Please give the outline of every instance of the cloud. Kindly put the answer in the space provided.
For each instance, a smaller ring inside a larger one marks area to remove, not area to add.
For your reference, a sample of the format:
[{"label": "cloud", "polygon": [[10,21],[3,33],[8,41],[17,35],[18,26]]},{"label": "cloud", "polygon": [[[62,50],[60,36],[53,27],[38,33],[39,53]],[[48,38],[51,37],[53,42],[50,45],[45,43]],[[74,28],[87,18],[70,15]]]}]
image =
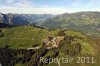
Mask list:
[{"label": "cloud", "polygon": [[[58,4],[56,0],[46,0],[47,1],[51,1],[47,3],[46,1],[45,3],[45,0],[42,0],[38,1],[40,0],[37,0],[35,3],[35,0],[0,0],[0,12],[5,13],[19,13],[34,14],[60,14],[68,12],[73,13],[71,12],[86,11],[90,11],[94,10],[92,11],[99,10],[100,12],[100,9],[98,9],[100,5],[98,4],[100,4],[100,0],[57,0],[59,1]],[[39,2],[41,1],[42,1],[43,2]],[[53,2],[55,3],[50,3]]]},{"label": "cloud", "polygon": [[61,8],[51,7],[47,5],[45,7],[43,4],[43,7],[36,7],[34,2],[31,0],[5,0],[4,4],[2,7],[1,5],[0,12],[5,13],[18,13],[31,14],[61,14],[67,12],[65,9]]},{"label": "cloud", "polygon": [[0,12],[5,13],[18,13],[31,14],[61,14],[67,12],[65,9],[61,8],[15,8],[11,7],[13,8],[5,7],[7,8],[0,9]]},{"label": "cloud", "polygon": [[0,4],[1,4],[1,8],[6,7],[20,7],[18,8],[25,7],[34,7],[33,3],[34,4],[32,1],[33,0],[2,0],[2,2]]},{"label": "cloud", "polygon": [[17,0],[6,0],[4,1],[10,4],[16,1]]},{"label": "cloud", "polygon": [[68,8],[64,9],[66,8],[60,8],[46,7],[44,8],[40,7],[42,8],[34,7],[30,7],[18,8],[10,7],[6,7],[4,8],[0,8],[0,12],[3,13],[12,13],[25,14],[57,14],[70,13],[78,12],[83,11],[99,11],[100,9],[99,7],[99,9],[97,8],[93,9],[89,8],[79,9],[81,8],[72,8],[66,9]]}]

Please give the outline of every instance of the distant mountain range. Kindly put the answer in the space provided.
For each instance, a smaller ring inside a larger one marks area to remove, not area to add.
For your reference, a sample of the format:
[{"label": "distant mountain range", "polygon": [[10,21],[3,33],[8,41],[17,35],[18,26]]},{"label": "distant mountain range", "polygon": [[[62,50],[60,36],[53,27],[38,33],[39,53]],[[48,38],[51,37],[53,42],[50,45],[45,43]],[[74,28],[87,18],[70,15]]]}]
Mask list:
[{"label": "distant mountain range", "polygon": [[56,15],[55,17],[55,15],[47,14],[39,14],[41,15],[37,14],[14,14],[8,13],[10,14],[4,14],[0,13],[0,23],[4,23],[10,25],[19,25],[17,26],[22,25],[26,25],[31,24],[39,26],[44,28],[53,29],[67,29],[79,31],[83,32],[89,35],[98,36],[100,36],[100,12],[96,12],[88,11],[90,12],[85,12],[69,13],[65,13],[60,15]]},{"label": "distant mountain range", "polygon": [[22,25],[33,24],[31,23],[35,24],[39,24],[38,25],[42,23],[43,22],[45,22],[43,21],[49,18],[53,18],[54,16],[55,15],[47,14],[39,14],[41,15],[37,14],[14,14],[10,13],[8,14],[4,14],[0,13],[0,23],[3,23],[11,25]]}]

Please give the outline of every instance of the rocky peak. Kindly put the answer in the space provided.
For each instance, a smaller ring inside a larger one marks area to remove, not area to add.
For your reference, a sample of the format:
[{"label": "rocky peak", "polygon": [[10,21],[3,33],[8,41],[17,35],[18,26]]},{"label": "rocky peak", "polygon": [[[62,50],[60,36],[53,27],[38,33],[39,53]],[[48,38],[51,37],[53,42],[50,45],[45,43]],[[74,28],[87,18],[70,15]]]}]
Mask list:
[{"label": "rocky peak", "polygon": [[0,13],[0,23],[3,23],[3,15],[4,14]]},{"label": "rocky peak", "polygon": [[12,19],[13,19],[13,15],[11,14],[7,14],[8,20],[8,22],[10,25],[13,24]]}]

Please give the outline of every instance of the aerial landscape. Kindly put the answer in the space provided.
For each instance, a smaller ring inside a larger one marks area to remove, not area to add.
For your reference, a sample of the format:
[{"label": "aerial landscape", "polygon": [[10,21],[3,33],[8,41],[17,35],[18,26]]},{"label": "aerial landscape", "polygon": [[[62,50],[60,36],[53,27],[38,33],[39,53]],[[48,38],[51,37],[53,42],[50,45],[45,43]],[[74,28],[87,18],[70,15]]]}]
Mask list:
[{"label": "aerial landscape", "polygon": [[100,66],[100,6],[100,1],[98,0],[0,0],[0,66]]}]

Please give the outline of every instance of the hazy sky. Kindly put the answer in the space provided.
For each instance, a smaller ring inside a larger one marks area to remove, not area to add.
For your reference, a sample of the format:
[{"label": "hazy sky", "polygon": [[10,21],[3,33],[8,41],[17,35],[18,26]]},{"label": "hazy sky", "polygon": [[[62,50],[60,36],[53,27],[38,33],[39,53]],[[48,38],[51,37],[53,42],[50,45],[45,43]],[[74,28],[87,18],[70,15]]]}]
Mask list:
[{"label": "hazy sky", "polygon": [[68,12],[70,13],[74,12],[85,11],[100,11],[100,0],[0,0],[0,12],[5,13],[22,13],[37,14],[50,14],[48,13],[53,14],[60,14]]}]

